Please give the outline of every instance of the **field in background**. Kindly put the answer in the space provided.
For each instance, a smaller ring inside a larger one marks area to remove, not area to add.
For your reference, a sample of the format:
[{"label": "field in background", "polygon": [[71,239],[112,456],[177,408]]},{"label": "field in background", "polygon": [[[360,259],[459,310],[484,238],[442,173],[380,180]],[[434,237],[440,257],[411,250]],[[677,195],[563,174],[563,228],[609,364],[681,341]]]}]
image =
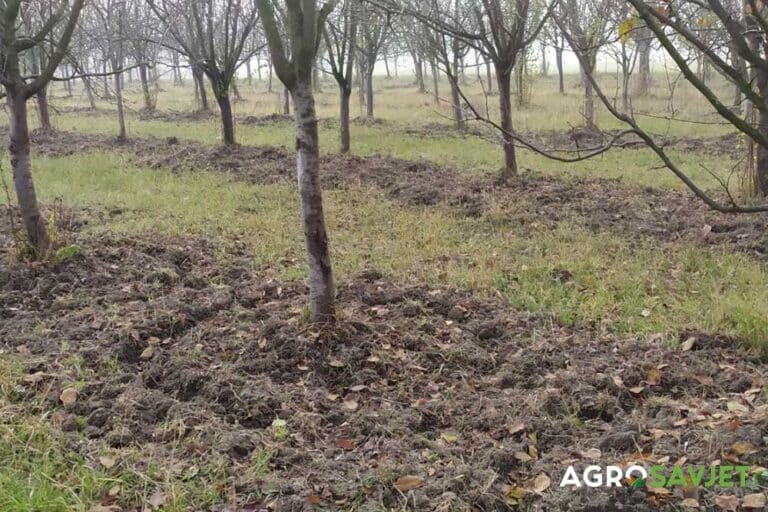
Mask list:
[{"label": "field in background", "polygon": [[[352,122],[352,153],[361,155],[382,154],[411,160],[424,159],[470,172],[495,173],[502,166],[502,158],[492,130],[485,137],[459,135],[452,129],[451,110],[445,98],[449,91],[447,82],[440,82],[441,104],[436,105],[431,94],[419,94],[412,81],[405,78],[392,79],[376,76],[375,81],[376,122]],[[689,139],[716,137],[732,132],[690,86],[658,74],[650,97],[633,101],[633,108],[643,127],[657,135]],[[158,95],[158,108],[164,115],[152,116],[140,113],[142,105],[137,83],[127,84],[128,135],[174,136],[215,144],[220,143],[220,129],[215,102],[211,101],[212,115],[191,120],[188,114],[196,109],[191,82],[187,81],[184,88],[163,82]],[[565,177],[597,177],[620,178],[634,184],[678,188],[682,185],[668,170],[659,168],[658,158],[647,149],[615,150],[592,160],[565,165],[521,148],[520,168]],[[513,119],[518,132],[568,132],[583,125],[581,113],[583,93],[577,76],[568,75],[565,96],[558,93],[555,78],[536,77],[530,86],[532,92],[529,106],[514,108]],[[249,145],[293,145],[293,127],[290,119],[262,119],[281,113],[282,90],[276,79],[272,93],[267,93],[267,82],[239,83],[243,100],[234,102],[237,141]],[[61,88],[51,92],[53,104],[60,110],[53,123],[60,129],[107,134],[116,133],[115,104],[100,99],[97,113],[70,112],[87,107],[87,100],[82,90],[76,90],[72,98],[62,97]],[[710,152],[686,152],[673,149],[669,152],[682,167],[705,188],[712,189],[720,187],[705,168],[727,178],[738,161],[730,154],[714,154]],[[322,152],[336,152],[338,144],[338,96],[334,84],[326,79],[317,97]],[[626,128],[599,104],[597,99],[597,125],[607,131]],[[479,110],[485,112],[486,99],[473,75],[467,94]],[[491,119],[497,118],[497,96],[487,97],[488,113]],[[615,79],[603,77],[605,91],[615,92]],[[356,93],[352,99],[352,117],[361,114]],[[673,100],[669,99],[670,83],[675,83]],[[481,122],[469,125],[476,129],[486,129]],[[725,83],[715,86],[716,90],[727,90]]]}]

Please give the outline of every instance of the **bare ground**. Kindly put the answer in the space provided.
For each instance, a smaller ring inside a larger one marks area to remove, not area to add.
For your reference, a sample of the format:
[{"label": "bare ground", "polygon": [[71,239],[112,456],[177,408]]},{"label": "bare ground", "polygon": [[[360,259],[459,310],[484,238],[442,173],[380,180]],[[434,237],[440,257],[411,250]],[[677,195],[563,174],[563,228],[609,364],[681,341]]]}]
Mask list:
[{"label": "bare ground", "polygon": [[[527,510],[678,510],[683,496],[627,489],[570,491],[557,487],[566,466],[626,462],[708,464],[717,461],[758,465],[767,460],[766,368],[728,340],[689,332],[683,338],[695,338],[690,350],[673,350],[654,340],[624,340],[559,325],[551,319],[514,311],[501,300],[481,299],[465,291],[388,282],[373,269],[339,286],[340,323],[319,329],[303,323],[304,285],[276,281],[274,267],[253,268],[246,249],[234,242],[222,247],[200,239],[165,238],[149,235],[119,239],[72,234],[86,251],[52,268],[26,265],[0,266],[0,348],[21,354],[30,362],[14,393],[15,402],[37,408],[67,433],[68,447],[94,463],[106,447],[118,454],[115,472],[122,469],[121,449],[138,448],[177,474],[205,478],[207,461],[224,456],[229,485],[215,511],[345,509],[365,510],[400,509],[431,511],[508,510],[514,505]],[[271,452],[270,474],[249,478],[250,457],[259,452]],[[64,407],[60,393],[77,380],[86,380],[75,402]],[[714,511],[713,496],[743,491],[702,491],[697,498],[704,508]],[[276,417],[286,421],[287,438],[279,437],[272,425]],[[77,356],[83,361],[77,371],[65,362]],[[129,510],[141,504],[121,503]]]}]

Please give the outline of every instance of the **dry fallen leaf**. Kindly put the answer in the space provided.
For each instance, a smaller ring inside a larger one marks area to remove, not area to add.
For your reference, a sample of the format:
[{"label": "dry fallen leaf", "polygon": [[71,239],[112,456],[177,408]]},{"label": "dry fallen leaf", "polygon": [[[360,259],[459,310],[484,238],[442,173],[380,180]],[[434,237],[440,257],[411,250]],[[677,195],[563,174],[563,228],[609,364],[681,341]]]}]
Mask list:
[{"label": "dry fallen leaf", "polygon": [[525,425],[522,421],[518,421],[518,422],[512,424],[508,429],[509,433],[512,435],[516,434],[523,431],[525,429]]},{"label": "dry fallen leaf", "polygon": [[714,500],[716,505],[722,510],[728,512],[733,512],[737,511],[740,501],[738,497],[731,495],[725,495],[723,496],[715,496]]},{"label": "dry fallen leaf", "polygon": [[646,381],[649,385],[654,386],[659,384],[661,377],[661,373],[659,368],[652,368],[647,371],[646,377]]},{"label": "dry fallen leaf", "polygon": [[599,459],[602,455],[601,450],[597,448],[592,448],[585,450],[580,452],[580,453],[583,458],[590,459]]},{"label": "dry fallen leaf", "polygon": [[753,454],[758,451],[752,443],[741,441],[737,441],[730,447],[730,451],[740,456]]},{"label": "dry fallen leaf", "polygon": [[100,456],[98,459],[100,464],[104,467],[104,468],[109,469],[115,466],[116,462],[116,461],[113,457],[109,456]]},{"label": "dry fallen leaf", "polygon": [[693,347],[696,341],[696,337],[688,337],[681,345],[681,350],[684,351],[690,351]]},{"label": "dry fallen leaf", "polygon": [[424,485],[423,479],[417,476],[411,475],[406,475],[401,477],[394,483],[394,487],[401,492],[406,492],[420,487]]},{"label": "dry fallen leaf", "polygon": [[45,373],[41,371],[31,374],[25,375],[23,378],[23,382],[31,384],[36,384],[42,381],[45,377]]},{"label": "dry fallen leaf", "polygon": [[549,476],[545,473],[541,473],[535,477],[533,484],[533,490],[538,493],[542,493],[549,488],[551,484],[551,480]]},{"label": "dry fallen leaf", "polygon": [[525,452],[518,451],[514,453],[514,457],[518,460],[522,462],[528,462],[534,459],[529,455],[529,454]]},{"label": "dry fallen leaf", "polygon": [[60,398],[61,402],[66,406],[70,405],[76,402],[78,397],[78,391],[74,388],[67,388],[62,391]]},{"label": "dry fallen leaf", "polygon": [[645,318],[649,317],[651,314],[650,310],[646,309],[643,309],[640,314]]},{"label": "dry fallen leaf", "polygon": [[164,492],[160,490],[156,490],[149,498],[148,502],[152,507],[156,509],[164,506],[167,500],[167,496]]},{"label": "dry fallen leaf", "polygon": [[335,442],[337,447],[347,450],[353,450],[355,446],[354,442],[350,439],[337,439]]},{"label": "dry fallen leaf", "polygon": [[727,401],[727,408],[730,412],[739,413],[746,413],[749,411],[748,407],[744,405],[737,401]]},{"label": "dry fallen leaf", "polygon": [[454,433],[448,432],[443,432],[440,437],[443,441],[449,444],[454,443],[458,440],[458,436]]},{"label": "dry fallen leaf", "polygon": [[746,509],[764,509],[766,506],[766,498],[765,494],[761,493],[757,493],[753,494],[748,494],[743,497],[742,506]]},{"label": "dry fallen leaf", "polygon": [[154,347],[152,346],[148,346],[150,347],[145,348],[140,355],[140,359],[144,360],[148,360],[152,358],[154,354]]},{"label": "dry fallen leaf", "polygon": [[354,411],[358,409],[358,404],[356,401],[352,400],[345,400],[343,403],[344,408],[348,409],[349,410]]},{"label": "dry fallen leaf", "polygon": [[329,363],[330,366],[336,368],[341,368],[345,366],[345,364],[344,362],[337,359],[331,359]]},{"label": "dry fallen leaf", "polygon": [[321,496],[314,494],[307,496],[305,499],[307,503],[312,505],[316,505],[321,504],[322,500]]},{"label": "dry fallen leaf", "polygon": [[644,390],[645,388],[642,386],[634,386],[636,387],[629,388],[629,391],[634,394],[641,394]]},{"label": "dry fallen leaf", "polygon": [[684,507],[691,508],[697,508],[700,506],[698,500],[694,498],[687,498],[681,501],[681,505]]}]

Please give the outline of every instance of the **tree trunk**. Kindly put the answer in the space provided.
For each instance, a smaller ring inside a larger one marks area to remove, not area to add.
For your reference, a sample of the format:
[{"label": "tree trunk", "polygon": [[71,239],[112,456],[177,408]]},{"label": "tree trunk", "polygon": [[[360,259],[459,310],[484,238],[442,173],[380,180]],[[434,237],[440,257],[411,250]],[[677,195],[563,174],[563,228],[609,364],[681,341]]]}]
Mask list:
[{"label": "tree trunk", "polygon": [[179,57],[178,53],[171,51],[172,59],[173,71],[174,81],[174,85],[183,86],[183,81],[180,69]]},{"label": "tree trunk", "polygon": [[[583,79],[584,93],[584,112],[585,125],[588,130],[596,130],[595,117],[594,96],[592,82],[585,75]],[[588,72],[592,73],[593,69]]]},{"label": "tree trunk", "polygon": [[488,94],[493,94],[493,73],[491,70],[491,61],[485,58],[485,76],[488,83]]},{"label": "tree trunk", "polygon": [[210,108],[206,90],[203,72],[194,65],[192,69],[193,74],[193,78],[195,82],[196,89],[199,95],[199,107],[201,111],[208,111]]},{"label": "tree trunk", "polygon": [[102,77],[103,83],[103,97],[106,99],[111,99],[112,97],[109,86],[109,80],[107,72],[108,72],[108,62],[105,60],[102,65],[102,70],[104,74],[103,79]]},{"label": "tree trunk", "polygon": [[49,106],[48,102],[47,87],[43,87],[36,95],[39,115],[40,126],[43,131],[51,132],[53,130],[51,124]]},{"label": "tree trunk", "polygon": [[145,111],[153,111],[155,108],[155,103],[150,88],[149,80],[147,71],[147,67],[144,63],[139,66],[139,73],[143,97],[144,107]]},{"label": "tree trunk", "polygon": [[312,89],[311,80],[299,80],[292,92],[297,130],[297,173],[301,202],[301,213],[309,271],[309,302],[311,321],[316,322],[334,321],[335,316],[335,295],[333,275],[329,251],[329,244],[324,217],[322,193],[319,177],[319,147],[318,126]]},{"label": "tree trunk", "polygon": [[422,65],[422,61],[418,57],[414,55],[413,57],[415,65],[414,67],[416,82],[418,86],[420,93],[425,93],[426,91]]},{"label": "tree trunk", "polygon": [[83,76],[82,79],[83,85],[88,99],[89,105],[90,110],[96,110],[95,96],[92,85],[88,77]]},{"label": "tree trunk", "polygon": [[505,69],[496,66],[497,83],[499,94],[499,105],[502,134],[502,140],[505,164],[500,177],[504,182],[518,175],[518,172],[513,134],[511,98],[511,70]]},{"label": "tree trunk", "polygon": [[[451,88],[452,105],[456,127],[459,132],[465,132],[465,126],[462,106],[461,101],[461,97],[457,81],[458,77],[454,76],[449,76],[449,80]],[[454,57],[453,68],[453,74],[458,70],[458,59]]]},{"label": "tree trunk", "polygon": [[227,146],[235,146],[235,137],[233,116],[230,99],[228,91],[220,91],[216,96],[216,98],[220,111],[222,126],[222,135],[223,143]]},{"label": "tree trunk", "polygon": [[565,94],[564,80],[563,57],[563,51],[562,47],[555,46],[556,60],[556,65],[558,73],[558,78],[559,90],[560,94]]},{"label": "tree trunk", "polygon": [[366,116],[369,120],[374,118],[374,101],[373,78],[373,71],[374,65],[369,62],[366,67],[366,78],[365,82],[366,88]]},{"label": "tree trunk", "polygon": [[[122,91],[122,80],[121,73],[114,75],[115,100],[116,99],[118,115],[119,130],[118,141],[124,141],[127,139],[127,132],[125,122],[125,116]],[[113,70],[121,69],[117,63],[113,63]]]},{"label": "tree trunk", "polygon": [[650,57],[651,51],[651,35],[646,33],[647,29],[643,26],[638,34],[637,39],[638,76],[637,85],[635,89],[635,96],[640,97],[648,95],[650,91],[651,85]]},{"label": "tree trunk", "polygon": [[283,115],[290,115],[290,92],[287,88],[283,88],[283,96],[282,111]]},{"label": "tree trunk", "polygon": [[549,63],[547,59],[547,49],[546,45],[542,44],[541,47],[541,55],[542,59],[541,64],[541,75],[544,77],[548,77],[549,73]]},{"label": "tree trunk", "polygon": [[253,76],[251,66],[251,62],[250,58],[246,59],[245,63],[246,69],[247,79],[247,83],[250,87],[252,84],[252,80]]},{"label": "tree trunk", "polygon": [[350,111],[351,87],[344,85],[339,86],[340,92],[340,153],[345,154],[349,152],[351,147],[350,126]]},{"label": "tree trunk", "polygon": [[9,148],[13,178],[18,204],[29,246],[34,252],[35,258],[44,257],[49,248],[50,242],[45,221],[40,211],[37,199],[31,171],[29,132],[26,105],[26,99],[21,92],[8,90],[8,102],[10,110],[10,144]]},{"label": "tree trunk", "polygon": [[440,101],[439,98],[439,81],[438,68],[434,60],[430,62],[431,67],[431,71],[433,82],[433,91],[434,103],[439,106]]},{"label": "tree trunk", "polygon": [[273,92],[273,67],[271,61],[269,62],[268,73],[268,92],[271,93]]}]

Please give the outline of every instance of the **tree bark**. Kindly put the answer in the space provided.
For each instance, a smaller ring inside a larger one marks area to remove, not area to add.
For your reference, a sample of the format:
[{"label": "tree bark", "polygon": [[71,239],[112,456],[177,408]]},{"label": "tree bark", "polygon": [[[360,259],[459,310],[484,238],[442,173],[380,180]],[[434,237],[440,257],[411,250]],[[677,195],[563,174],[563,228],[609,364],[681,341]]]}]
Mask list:
[{"label": "tree bark", "polygon": [[147,111],[152,111],[155,109],[155,105],[154,100],[151,93],[148,75],[147,71],[147,67],[144,63],[139,66],[139,73],[142,91],[143,95],[144,109]]},{"label": "tree bark", "polygon": [[374,65],[372,65],[369,61],[366,66],[366,78],[365,82],[366,90],[366,116],[369,120],[374,118],[374,101],[373,78]]},{"label": "tree bark", "polygon": [[82,80],[86,94],[88,99],[89,105],[90,110],[96,110],[95,96],[92,85],[88,77],[82,76]]},{"label": "tree bark", "polygon": [[329,251],[329,243],[325,223],[321,188],[319,177],[319,145],[318,128],[311,82],[299,80],[292,90],[297,130],[297,175],[301,201],[301,212],[306,251],[308,258],[310,291],[309,296],[310,314],[313,322],[333,321],[335,314],[335,295],[333,275]]},{"label": "tree bark", "polygon": [[29,129],[28,125],[26,101],[23,92],[8,90],[8,103],[10,111],[10,144],[9,148],[14,184],[20,211],[29,247],[35,252],[34,256],[38,258],[46,254],[50,245],[50,241],[45,221],[40,211],[31,172]]},{"label": "tree bark", "polygon": [[[596,129],[595,118],[594,96],[592,82],[584,76],[583,82],[584,88],[584,116],[586,128],[590,130]],[[593,69],[588,71],[592,73]]]},{"label": "tree bark", "polygon": [[555,46],[556,61],[556,65],[558,74],[558,78],[559,90],[560,94],[565,94],[564,80],[563,57],[563,51],[562,47]]},{"label": "tree bark", "polygon": [[500,177],[504,182],[518,175],[515,145],[512,136],[513,131],[511,97],[511,70],[505,69],[500,69],[496,66],[497,84],[499,92],[499,105],[502,134],[502,140],[505,164]]},{"label": "tree bark", "polygon": [[422,62],[417,56],[413,55],[414,62],[415,64],[414,68],[416,81],[420,93],[425,93],[426,91],[422,65]]},{"label": "tree bark", "polygon": [[[460,93],[458,83],[457,84],[458,77],[454,75],[455,76],[449,78],[451,89],[452,105],[456,127],[459,132],[465,132],[465,125]],[[453,67],[453,73],[456,73],[458,68],[458,59],[454,56]]]},{"label": "tree bark", "polygon": [[290,115],[290,92],[287,88],[283,88],[283,96],[282,111],[283,115]]},{"label": "tree bark", "polygon": [[340,152],[343,154],[349,153],[351,147],[350,126],[350,111],[351,89],[350,87],[344,85],[340,85]]},{"label": "tree bark", "polygon": [[199,107],[200,111],[208,111],[210,108],[206,90],[203,72],[194,65],[192,69],[193,74],[193,78],[195,82],[195,86],[198,93]]},{"label": "tree bark", "polygon": [[[119,131],[118,140],[123,141],[127,140],[127,133],[125,121],[125,116],[122,89],[123,90],[121,73],[114,75],[115,100],[116,99],[118,115]],[[113,70],[121,69],[117,63],[113,63]]]},{"label": "tree bark", "polygon": [[51,132],[52,130],[48,100],[47,87],[43,87],[36,95],[39,115],[40,126],[43,131]]},{"label": "tree bark", "polygon": [[434,60],[430,62],[431,67],[431,71],[433,82],[433,93],[434,103],[439,106],[439,81],[438,68]]},{"label": "tree bark", "polygon": [[651,76],[650,61],[652,37],[651,30],[644,26],[638,27],[635,37],[637,48],[637,62],[638,70],[637,81],[634,93],[636,97],[644,97],[650,93],[651,84]]},{"label": "tree bark", "polygon": [[223,143],[227,146],[235,146],[235,135],[233,115],[232,111],[230,97],[226,90],[216,95],[216,99],[220,110],[220,114],[222,125],[222,135]]}]

